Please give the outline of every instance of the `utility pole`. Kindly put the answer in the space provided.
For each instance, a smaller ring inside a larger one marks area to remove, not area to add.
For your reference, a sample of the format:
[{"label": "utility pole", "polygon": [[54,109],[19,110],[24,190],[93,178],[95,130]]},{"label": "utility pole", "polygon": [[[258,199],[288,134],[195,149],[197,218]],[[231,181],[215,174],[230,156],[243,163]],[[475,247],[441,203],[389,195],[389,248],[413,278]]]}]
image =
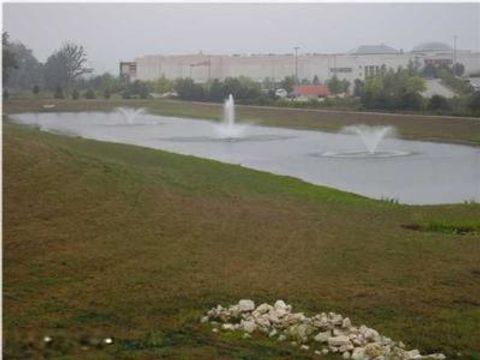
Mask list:
[{"label": "utility pole", "polygon": [[295,48],[294,46],[295,54],[295,84],[298,84],[298,49],[301,47],[296,46]]},{"label": "utility pole", "polygon": [[456,49],[457,35],[454,35],[454,40],[453,55],[453,66],[455,66],[456,62]]}]

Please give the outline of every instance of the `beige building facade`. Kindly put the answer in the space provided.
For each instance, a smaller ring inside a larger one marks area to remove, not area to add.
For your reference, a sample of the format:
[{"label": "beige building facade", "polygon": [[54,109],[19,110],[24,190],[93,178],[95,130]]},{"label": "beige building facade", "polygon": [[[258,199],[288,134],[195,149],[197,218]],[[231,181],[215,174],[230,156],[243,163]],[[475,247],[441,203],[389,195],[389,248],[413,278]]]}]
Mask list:
[{"label": "beige building facade", "polygon": [[[163,76],[170,80],[189,77],[200,83],[216,79],[223,80],[228,77],[234,77],[245,76],[260,82],[267,78],[274,81],[279,81],[288,76],[294,76],[297,72],[299,80],[304,79],[312,80],[316,75],[322,83],[336,74],[340,79],[345,79],[352,83],[356,79],[364,79],[370,75],[378,73],[383,69],[396,69],[400,66],[405,67],[412,61],[416,62],[421,66],[433,61],[445,64],[452,64],[454,59],[465,66],[466,74],[480,72],[480,53],[474,53],[462,51],[454,52],[446,44],[438,43],[431,43],[418,46],[411,52],[405,53],[396,50],[384,45],[359,47],[356,51],[346,54],[301,54],[297,56],[293,54],[229,55],[208,55],[204,54],[188,55],[151,55],[139,57],[128,63],[136,66],[121,67],[121,74],[129,76],[131,80],[153,81]],[[126,73],[122,71],[129,71],[135,68],[134,72]]]}]

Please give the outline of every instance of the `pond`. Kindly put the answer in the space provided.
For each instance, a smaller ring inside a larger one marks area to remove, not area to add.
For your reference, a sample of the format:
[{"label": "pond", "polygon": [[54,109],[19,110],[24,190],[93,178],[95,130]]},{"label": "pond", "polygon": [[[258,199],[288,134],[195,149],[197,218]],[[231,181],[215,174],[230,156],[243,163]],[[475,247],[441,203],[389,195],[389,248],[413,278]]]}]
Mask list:
[{"label": "pond", "polygon": [[226,138],[219,135],[218,124],[212,121],[141,114],[129,120],[119,112],[106,113],[84,112],[80,113],[24,113],[11,116],[16,122],[37,126],[42,130],[92,139],[138,145],[240,165],[250,168],[298,178],[310,183],[327,186],[377,199],[395,200],[405,204],[432,204],[459,203],[467,201],[480,201],[480,148],[438,143],[400,140],[395,138],[385,138],[378,146],[378,156],[354,156],[364,153],[361,138],[355,134],[333,133],[247,125],[240,125],[242,136]]}]

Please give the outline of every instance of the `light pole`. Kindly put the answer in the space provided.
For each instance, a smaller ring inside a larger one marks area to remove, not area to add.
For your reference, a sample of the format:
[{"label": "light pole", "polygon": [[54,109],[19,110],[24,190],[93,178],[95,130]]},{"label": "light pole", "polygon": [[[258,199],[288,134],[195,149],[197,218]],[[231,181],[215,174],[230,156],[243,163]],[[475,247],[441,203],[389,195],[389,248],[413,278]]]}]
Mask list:
[{"label": "light pole", "polygon": [[192,70],[195,65],[193,64],[188,65],[190,66],[189,78],[193,80],[192,77]]},{"label": "light pole", "polygon": [[300,49],[300,47],[296,46],[295,48],[294,46],[295,54],[295,84],[298,84],[298,49]]},{"label": "light pole", "polygon": [[455,67],[456,61],[456,49],[457,35],[454,35],[454,39],[453,56],[453,67]]}]

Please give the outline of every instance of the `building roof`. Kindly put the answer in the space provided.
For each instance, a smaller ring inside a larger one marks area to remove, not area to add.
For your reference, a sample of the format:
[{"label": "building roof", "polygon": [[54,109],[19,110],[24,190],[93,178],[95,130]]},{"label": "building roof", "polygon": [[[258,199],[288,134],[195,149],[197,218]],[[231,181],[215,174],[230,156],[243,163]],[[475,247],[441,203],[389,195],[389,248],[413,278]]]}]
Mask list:
[{"label": "building roof", "polygon": [[301,85],[297,86],[294,86],[293,96],[327,96],[331,95],[331,94],[327,86],[323,85]]},{"label": "building roof", "polygon": [[351,54],[361,55],[378,54],[397,54],[400,52],[399,51],[389,46],[382,43],[383,44],[377,45],[362,45],[357,48],[353,49],[350,53]]},{"label": "building roof", "polygon": [[425,42],[427,43],[423,43],[416,46],[412,49],[412,52],[422,52],[441,51],[452,51],[452,49],[448,44],[441,42]]}]

